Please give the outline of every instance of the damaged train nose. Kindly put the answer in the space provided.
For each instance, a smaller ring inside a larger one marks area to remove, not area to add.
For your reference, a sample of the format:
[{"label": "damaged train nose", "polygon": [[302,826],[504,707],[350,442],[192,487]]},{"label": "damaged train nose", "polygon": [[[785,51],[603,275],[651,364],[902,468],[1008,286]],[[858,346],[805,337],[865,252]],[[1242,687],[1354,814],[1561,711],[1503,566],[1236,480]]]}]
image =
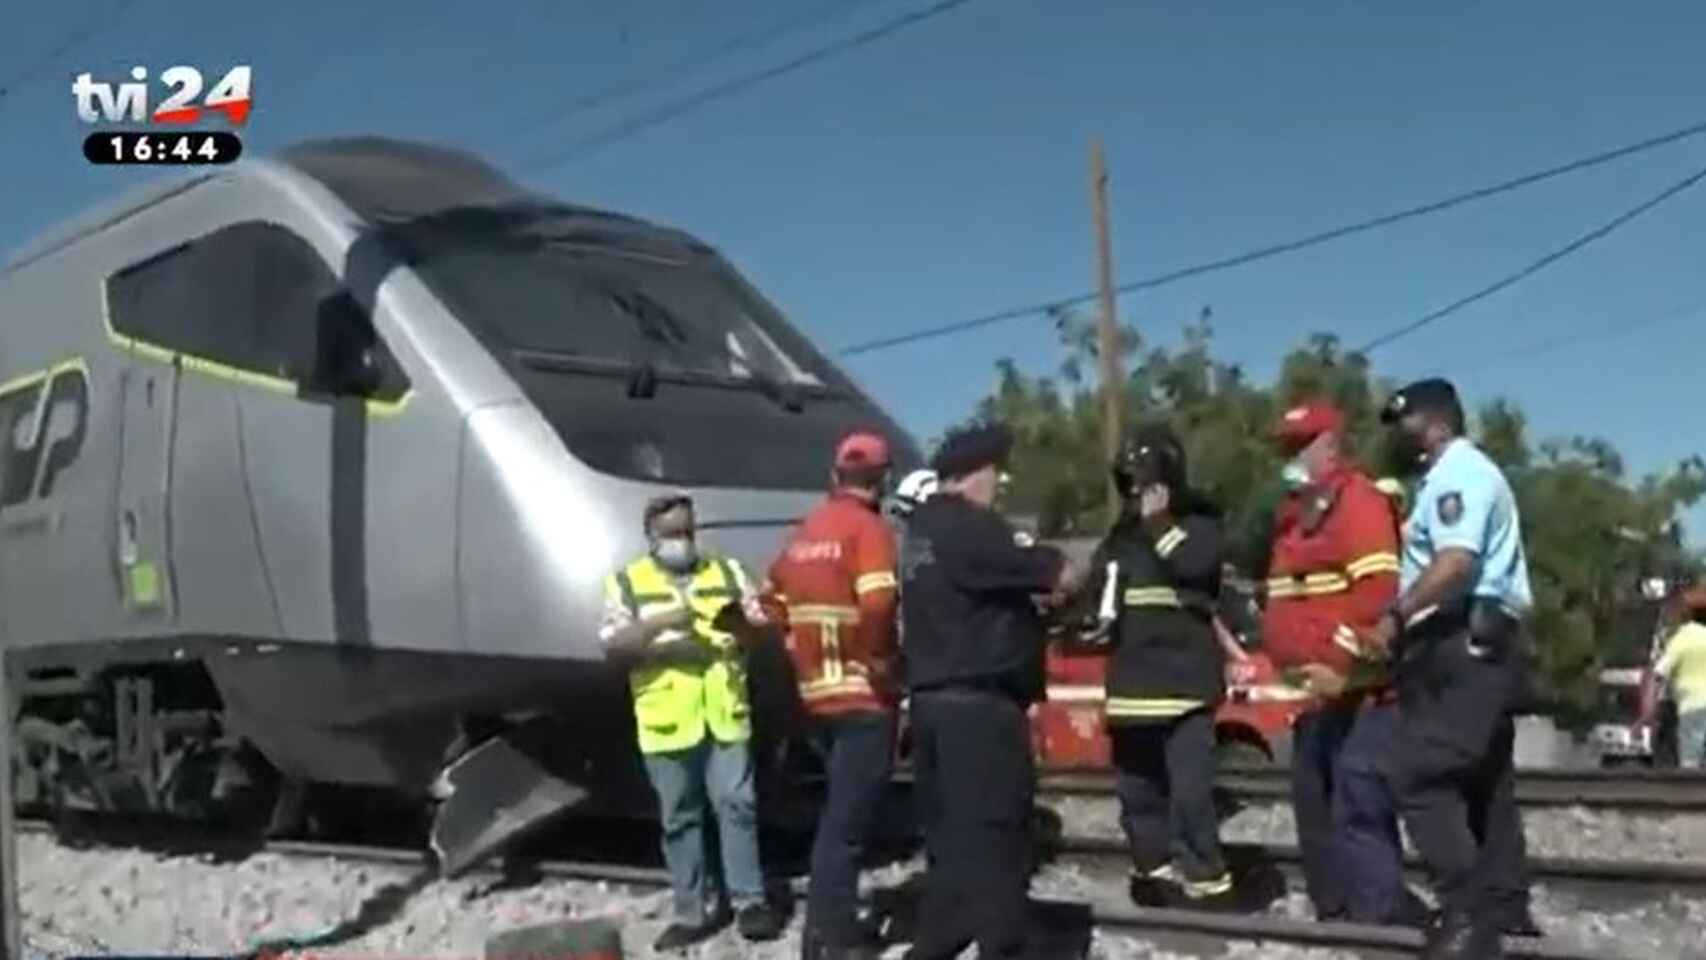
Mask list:
[{"label": "damaged train nose", "polygon": [[498,736],[467,753],[446,768],[429,789],[439,803],[428,839],[438,863],[441,877],[454,878],[584,800],[589,792],[548,773],[538,762]]}]

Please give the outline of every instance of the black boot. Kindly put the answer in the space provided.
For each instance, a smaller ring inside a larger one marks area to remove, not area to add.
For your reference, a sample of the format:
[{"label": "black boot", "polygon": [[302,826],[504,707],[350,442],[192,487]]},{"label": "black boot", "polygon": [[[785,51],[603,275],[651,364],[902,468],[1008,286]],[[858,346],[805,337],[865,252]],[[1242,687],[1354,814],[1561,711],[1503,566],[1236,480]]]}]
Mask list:
[{"label": "black boot", "polygon": [[709,923],[693,925],[678,922],[672,924],[665,929],[653,944],[653,951],[659,953],[685,949],[709,939],[718,932],[716,927]]},{"label": "black boot", "polygon": [[775,940],[781,935],[785,925],[785,919],[775,906],[767,902],[757,902],[744,907],[736,915],[736,925],[742,937],[749,942],[757,942]]},{"label": "black boot", "polygon": [[1424,931],[1424,946],[1421,956],[1422,960],[1503,960],[1500,924],[1493,918],[1477,918],[1460,911],[1445,911],[1437,916]]}]

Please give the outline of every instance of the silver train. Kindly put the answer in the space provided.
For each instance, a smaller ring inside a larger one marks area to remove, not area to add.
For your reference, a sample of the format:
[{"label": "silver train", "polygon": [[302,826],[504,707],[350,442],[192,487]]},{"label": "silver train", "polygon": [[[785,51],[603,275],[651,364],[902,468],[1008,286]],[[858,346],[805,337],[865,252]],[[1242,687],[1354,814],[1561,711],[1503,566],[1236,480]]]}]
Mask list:
[{"label": "silver train", "polygon": [[208,816],[278,809],[279,795],[305,783],[385,787],[422,797],[450,758],[519,717],[545,717],[554,732],[539,738],[557,775],[621,798],[643,789],[622,678],[602,663],[594,638],[604,574],[645,548],[638,518],[645,499],[675,488],[693,493],[706,540],[762,570],[788,528],[823,491],[832,442],[851,426],[874,426],[895,440],[902,469],[920,458],[903,431],[710,247],[679,231],[537,195],[468,154],[420,144],[364,138],[316,142],[132,194],[51,232],[0,271],[0,412],[7,442],[0,468],[0,620],[11,674],[18,800],[66,808],[149,809]]}]

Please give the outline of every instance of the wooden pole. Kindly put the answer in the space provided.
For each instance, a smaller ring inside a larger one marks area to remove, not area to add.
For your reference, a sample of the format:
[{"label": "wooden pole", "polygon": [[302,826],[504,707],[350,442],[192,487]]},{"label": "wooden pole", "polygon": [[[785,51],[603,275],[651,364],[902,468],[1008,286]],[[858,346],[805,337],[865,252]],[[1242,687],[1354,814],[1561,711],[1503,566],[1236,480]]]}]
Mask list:
[{"label": "wooden pole", "polygon": [[[1104,451],[1107,462],[1111,463],[1117,453],[1123,428],[1123,379],[1118,351],[1118,337],[1113,290],[1110,236],[1107,209],[1107,178],[1102,145],[1099,138],[1092,143],[1091,156],[1092,206],[1096,236],[1097,272],[1100,306],[1098,321]],[[1120,496],[1110,483],[1108,490],[1109,522],[1118,515]]]},{"label": "wooden pole", "polygon": [[21,960],[20,943],[18,884],[12,774],[12,765],[14,753],[13,704],[10,693],[9,663],[4,647],[0,647],[0,936],[3,940],[1,960]]}]

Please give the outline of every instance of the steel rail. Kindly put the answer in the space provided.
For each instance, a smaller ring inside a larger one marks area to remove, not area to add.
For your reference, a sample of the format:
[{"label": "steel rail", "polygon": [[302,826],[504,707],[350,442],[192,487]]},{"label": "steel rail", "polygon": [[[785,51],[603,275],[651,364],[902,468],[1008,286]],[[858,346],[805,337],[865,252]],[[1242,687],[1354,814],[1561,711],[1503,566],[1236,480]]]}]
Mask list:
[{"label": "steel rail", "polygon": [[[1519,804],[1530,807],[1580,806],[1636,812],[1706,812],[1706,776],[1694,772],[1646,771],[1636,776],[1625,776],[1623,771],[1523,771],[1518,772],[1516,791]],[[1278,767],[1227,767],[1217,772],[1217,788],[1234,797],[1265,800],[1289,800],[1290,770]],[[1038,791],[1041,795],[1104,797],[1113,796],[1113,773],[1101,770],[1046,770],[1039,772]],[[910,782],[910,772],[896,779]]]},{"label": "steel rail", "polygon": [[[1591,887],[1596,890],[1614,888],[1661,898],[1673,892],[1706,894],[1706,864],[1692,862],[1597,860],[1569,858],[1528,857],[1526,862],[1533,880],[1551,885]],[[1046,848],[1053,853],[1099,861],[1119,861],[1123,867],[1129,855],[1129,849],[1125,841],[1111,838],[1064,835],[1046,842]],[[1292,872],[1301,866],[1301,853],[1296,845],[1256,843],[1225,843],[1224,848],[1227,858],[1234,864],[1270,864]],[[1423,870],[1420,860],[1410,855],[1405,862],[1406,869],[1415,874]]]}]

